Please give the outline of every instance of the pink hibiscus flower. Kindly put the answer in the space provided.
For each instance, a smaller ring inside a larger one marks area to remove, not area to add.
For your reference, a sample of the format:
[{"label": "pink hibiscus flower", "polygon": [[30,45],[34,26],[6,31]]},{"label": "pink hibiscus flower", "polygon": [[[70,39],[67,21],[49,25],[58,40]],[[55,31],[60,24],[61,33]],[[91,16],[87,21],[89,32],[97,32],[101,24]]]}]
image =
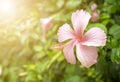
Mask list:
[{"label": "pink hibiscus flower", "polygon": [[[92,28],[85,33],[84,32],[85,29],[88,23],[91,16],[90,15],[88,12],[81,10],[79,10],[75,12],[72,15],[71,20],[73,25],[73,29],[71,29],[69,24],[67,24],[67,23],[60,27],[58,31],[58,40],[59,42],[63,42],[67,40],[69,40],[64,46],[63,51],[65,55],[66,60],[70,63],[73,64],[77,63],[76,62],[76,58],[77,56],[77,58],[81,63],[83,66],[87,67],[87,68],[91,66],[97,62],[97,59],[98,55],[96,46],[104,46],[106,43],[106,35],[102,29],[95,27]],[[75,56],[74,53],[74,47],[76,46],[76,57]]]}]

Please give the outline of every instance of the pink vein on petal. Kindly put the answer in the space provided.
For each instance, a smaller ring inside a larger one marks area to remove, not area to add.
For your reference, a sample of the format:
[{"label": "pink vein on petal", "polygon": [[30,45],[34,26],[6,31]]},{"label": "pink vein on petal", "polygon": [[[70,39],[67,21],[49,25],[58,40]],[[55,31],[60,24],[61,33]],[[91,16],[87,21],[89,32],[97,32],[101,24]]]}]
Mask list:
[{"label": "pink vein on petal", "polygon": [[88,31],[83,38],[83,40],[82,44],[88,46],[104,46],[106,43],[106,35],[103,30],[99,29],[101,28],[93,27],[95,28],[92,28],[89,30]]},{"label": "pink vein on petal", "polygon": [[80,61],[82,65],[88,68],[97,62],[97,56],[98,58],[97,49],[96,47],[91,47],[78,44],[76,46],[76,52],[78,60]]},{"label": "pink vein on petal", "polygon": [[70,25],[66,23],[67,24],[65,24],[59,28],[58,33],[58,41],[61,42],[65,41],[66,40],[74,38],[74,32],[70,27]]},{"label": "pink vein on petal", "polygon": [[81,10],[77,10],[77,11],[73,13],[71,19],[73,26],[74,29],[76,33],[82,35],[82,34],[84,31],[84,30],[86,27],[88,23],[91,16],[88,12]]},{"label": "pink vein on petal", "polygon": [[71,41],[67,43],[63,50],[65,57],[67,61],[68,62],[72,64],[75,64],[76,63],[76,59],[74,53],[74,47],[76,43],[75,41],[71,40]]}]

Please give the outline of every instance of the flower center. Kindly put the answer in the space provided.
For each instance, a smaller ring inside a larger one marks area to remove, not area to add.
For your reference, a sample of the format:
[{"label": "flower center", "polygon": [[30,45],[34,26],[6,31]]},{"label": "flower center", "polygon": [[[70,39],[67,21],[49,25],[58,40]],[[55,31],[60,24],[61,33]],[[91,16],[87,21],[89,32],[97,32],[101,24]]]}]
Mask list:
[{"label": "flower center", "polygon": [[81,35],[76,35],[76,38],[75,38],[77,42],[82,42],[83,40],[83,36],[82,35],[80,36]]}]

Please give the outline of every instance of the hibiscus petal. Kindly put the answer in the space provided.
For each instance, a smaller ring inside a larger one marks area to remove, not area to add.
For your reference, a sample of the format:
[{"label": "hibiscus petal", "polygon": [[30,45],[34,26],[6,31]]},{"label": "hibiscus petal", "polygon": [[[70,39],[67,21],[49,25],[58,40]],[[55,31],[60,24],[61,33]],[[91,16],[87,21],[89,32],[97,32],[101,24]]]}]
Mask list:
[{"label": "hibiscus petal", "polygon": [[72,13],[71,22],[72,20],[73,27],[76,33],[82,35],[82,34],[84,31],[84,30],[86,27],[91,16],[90,15],[88,12],[81,10],[77,10],[76,12]]},{"label": "hibiscus petal", "polygon": [[76,59],[74,53],[74,47],[76,43],[74,43],[76,42],[72,40],[66,44],[63,50],[65,57],[67,61],[68,62],[72,64],[75,64],[76,63]]},{"label": "hibiscus petal", "polygon": [[97,56],[98,58],[97,49],[95,47],[91,47],[78,44],[76,46],[76,52],[78,60],[80,61],[82,65],[88,68],[97,62]]},{"label": "hibiscus petal", "polygon": [[83,38],[83,40],[82,44],[88,46],[104,46],[106,43],[106,39],[107,37],[103,30],[102,30],[99,28],[93,27],[95,28],[92,28],[87,32]]},{"label": "hibiscus petal", "polygon": [[59,28],[58,33],[58,41],[61,42],[62,42],[68,39],[74,38],[74,33],[72,29],[71,29],[69,24],[65,23],[67,24],[65,24]]}]

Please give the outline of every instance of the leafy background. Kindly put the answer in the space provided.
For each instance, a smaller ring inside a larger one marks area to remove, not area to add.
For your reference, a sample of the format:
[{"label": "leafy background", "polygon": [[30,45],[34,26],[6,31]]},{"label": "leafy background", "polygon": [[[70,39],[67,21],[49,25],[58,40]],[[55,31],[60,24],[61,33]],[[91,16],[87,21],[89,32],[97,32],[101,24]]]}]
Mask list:
[{"label": "leafy background", "polygon": [[[27,1],[21,0],[14,0],[16,3],[18,7],[17,8],[17,13],[11,18],[5,15],[0,14],[0,82],[120,82],[120,0],[25,0]],[[72,65],[68,63],[67,63],[61,50],[54,49],[53,46],[57,44],[58,43],[57,38],[57,31],[59,27],[60,26],[67,22],[71,24],[70,20],[72,12],[73,12],[79,9],[83,9],[88,11],[88,12],[92,13],[90,6],[94,3],[98,4],[97,5],[97,9],[100,13],[99,18],[100,19],[94,22],[90,21],[88,27],[86,28],[91,28],[92,26],[96,26],[103,29],[106,32],[107,36],[107,42],[106,46],[103,47],[99,47],[98,50],[99,56],[97,64],[96,64],[90,68],[84,68],[78,61],[76,65]],[[43,33],[43,29],[41,25],[40,19],[44,18],[48,18],[46,17],[52,17],[52,25],[50,29],[44,34]]]}]

